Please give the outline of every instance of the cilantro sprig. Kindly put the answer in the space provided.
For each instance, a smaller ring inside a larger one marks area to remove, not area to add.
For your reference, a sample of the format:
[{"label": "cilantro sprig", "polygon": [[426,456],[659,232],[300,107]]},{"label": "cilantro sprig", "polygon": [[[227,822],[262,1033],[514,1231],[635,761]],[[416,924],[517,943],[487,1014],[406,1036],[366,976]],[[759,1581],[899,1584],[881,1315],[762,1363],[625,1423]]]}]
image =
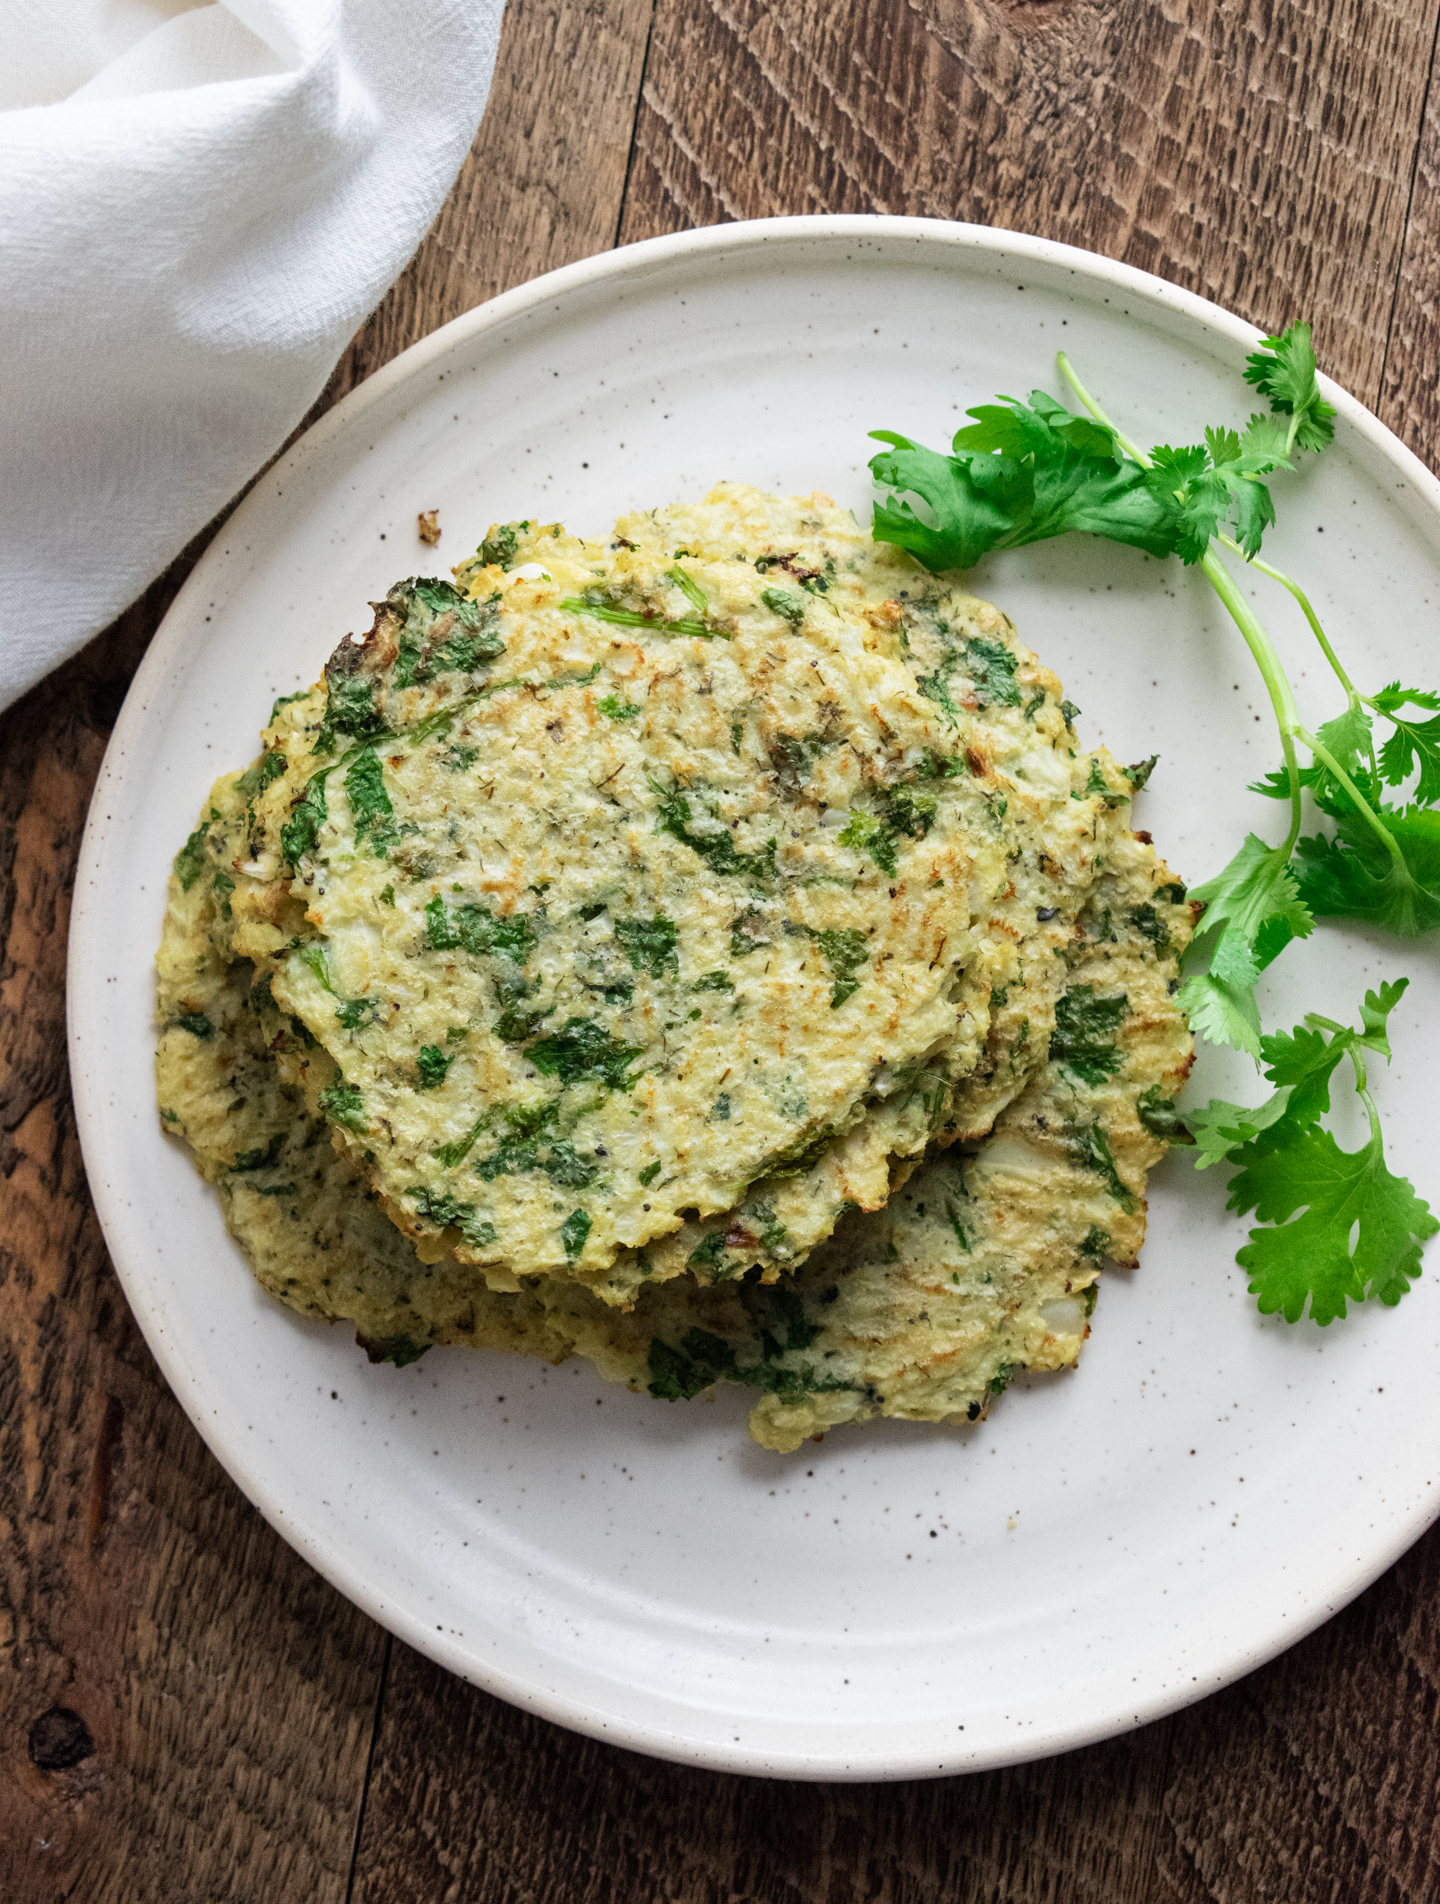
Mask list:
[{"label": "cilantro sprig", "polygon": [[[1424,1201],[1389,1171],[1363,1063],[1406,981],[1368,996],[1359,1034],[1312,1015],[1286,1039],[1264,1035],[1256,989],[1260,976],[1292,941],[1310,936],[1319,917],[1358,920],[1410,938],[1440,927],[1440,693],[1391,681],[1368,695],[1354,685],[1301,585],[1260,556],[1265,533],[1277,519],[1269,482],[1333,442],[1336,410],[1321,392],[1310,327],[1296,322],[1247,357],[1243,378],[1269,405],[1240,426],[1208,425],[1200,443],[1141,448],[1111,422],[1060,353],[1057,364],[1082,413],[1041,391],[975,406],[945,455],[888,430],[871,433],[887,446],[870,464],[883,498],[875,505],[873,535],[907,549],[932,571],[970,568],[984,555],[1079,531],[1198,567],[1243,636],[1265,685],[1277,725],[1282,766],[1253,789],[1289,804],[1289,830],[1278,844],[1250,832],[1226,866],[1189,895],[1205,907],[1179,997],[1200,1036],[1247,1051],[1278,1087],[1256,1110],[1221,1104],[1187,1115],[1202,1168],[1223,1158],[1243,1166],[1231,1189],[1231,1206],[1265,1222],[1238,1256],[1264,1311],[1328,1321],[1367,1295],[1396,1302],[1419,1267],[1419,1242],[1437,1227]],[[1298,605],[1345,697],[1344,711],[1309,729],[1277,652],[1223,556],[1274,580]],[[1317,1120],[1328,1105],[1328,1078],[1347,1054],[1372,1125],[1369,1145],[1346,1154]],[[1305,794],[1334,829],[1303,836]],[[1406,800],[1387,800],[1387,791],[1409,786]],[[1303,1055],[1312,1073],[1290,1076]],[[1390,731],[1376,744],[1376,719]]]},{"label": "cilantro sprig", "polygon": [[[1230,1180],[1228,1208],[1260,1219],[1238,1256],[1262,1313],[1281,1313],[1293,1323],[1307,1310],[1320,1326],[1347,1314],[1347,1303],[1373,1298],[1393,1307],[1420,1272],[1420,1244],[1440,1228],[1427,1202],[1387,1167],[1379,1114],[1368,1086],[1366,1052],[1391,1060],[1386,1021],[1409,983],[1403,979],[1366,993],[1359,1031],[1317,1014],[1307,1014],[1302,1024],[1260,1040],[1266,1077],[1277,1089],[1254,1110],[1217,1100],[1186,1115],[1201,1169],[1222,1161],[1240,1171]],[[1344,1151],[1319,1119],[1329,1111],[1333,1075],[1347,1057],[1369,1122],[1369,1139],[1355,1151]]]}]

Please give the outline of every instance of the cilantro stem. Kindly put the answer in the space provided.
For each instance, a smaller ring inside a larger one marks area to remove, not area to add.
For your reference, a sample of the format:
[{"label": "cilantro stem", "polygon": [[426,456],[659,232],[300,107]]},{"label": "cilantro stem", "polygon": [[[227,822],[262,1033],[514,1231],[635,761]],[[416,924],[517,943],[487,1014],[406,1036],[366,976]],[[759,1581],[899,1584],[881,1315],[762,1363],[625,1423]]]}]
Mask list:
[{"label": "cilantro stem", "polygon": [[1409,869],[1398,843],[1390,832],[1384,826],[1352,779],[1326,747],[1315,737],[1302,727],[1297,727],[1296,734],[1306,744],[1352,799],[1368,824],[1385,845],[1396,871],[1407,885],[1412,883]]},{"label": "cilantro stem", "polygon": [[[1386,829],[1357,785],[1326,747],[1300,724],[1290,684],[1271,642],[1213,549],[1208,548],[1199,565],[1244,637],[1266,683],[1279,728],[1291,798],[1292,824],[1284,850],[1288,857],[1299,835],[1301,824],[1300,781],[1293,741],[1300,739],[1346,791],[1370,828],[1383,842],[1394,868],[1407,885],[1413,883],[1402,851],[1391,833]],[[1335,655],[1306,595],[1292,580],[1268,564],[1250,557],[1226,535],[1218,539],[1248,562],[1287,589],[1297,601],[1355,707],[1362,700]],[[1111,431],[1118,445],[1145,469],[1153,467],[1150,459],[1129,439],[1122,434],[1079,381],[1064,351],[1057,354],[1058,368],[1091,416]],[[1287,442],[1292,446],[1297,424],[1293,419]]]},{"label": "cilantro stem", "polygon": [[1120,447],[1142,467],[1148,469],[1153,467],[1151,459],[1130,439],[1121,432],[1080,382],[1066,353],[1062,351],[1057,354],[1057,364],[1061,373],[1081,402],[1094,418],[1111,431]]},{"label": "cilantro stem", "polygon": [[[1358,712],[1362,704],[1373,705],[1367,697],[1360,695],[1332,646],[1306,593],[1292,578],[1259,557],[1247,555],[1243,548],[1228,534],[1221,532],[1217,539],[1231,552],[1240,556],[1252,567],[1284,587],[1300,607],[1328,662],[1345,690],[1352,711]],[[1378,772],[1372,731],[1369,736],[1368,747],[1372,776]]]},{"label": "cilantro stem", "polygon": [[1269,692],[1280,736],[1291,798],[1291,826],[1283,850],[1288,859],[1301,830],[1301,786],[1294,742],[1296,736],[1309,740],[1301,729],[1291,687],[1274,649],[1231,576],[1212,550],[1207,550],[1199,565],[1239,629],[1255,660]]}]

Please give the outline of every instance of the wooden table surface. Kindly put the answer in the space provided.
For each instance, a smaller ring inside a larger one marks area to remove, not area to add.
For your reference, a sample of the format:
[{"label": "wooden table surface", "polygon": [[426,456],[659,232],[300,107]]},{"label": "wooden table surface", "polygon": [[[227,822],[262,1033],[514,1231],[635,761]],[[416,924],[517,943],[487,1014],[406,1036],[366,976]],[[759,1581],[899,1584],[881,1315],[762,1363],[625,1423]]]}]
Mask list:
[{"label": "wooden table surface", "polygon": [[[0,1722],[0,1900],[190,1904],[535,1904],[597,1900],[865,1904],[1197,1900],[1395,1904],[1440,1898],[1438,1529],[1328,1627],[1225,1693],[1115,1742],[1008,1771],[922,1784],[808,1787],[678,1769],[572,1736],[451,1678],[370,1623],[296,1558],[227,1480],[158,1376],[110,1268],[85,1188],[64,1058],[63,971],[68,905],[86,804],[127,680],[204,538],[118,624],[0,721],[4,962],[0,972]],[[883,212],[961,218],[1067,240],[1143,266],[1271,327],[1313,313],[1321,362],[1433,464],[1440,458],[1440,87],[1433,87],[1439,0],[510,0],[487,116],[463,173],[417,257],[346,353],[317,411],[439,324],[540,271],[663,231],[782,212]]]}]

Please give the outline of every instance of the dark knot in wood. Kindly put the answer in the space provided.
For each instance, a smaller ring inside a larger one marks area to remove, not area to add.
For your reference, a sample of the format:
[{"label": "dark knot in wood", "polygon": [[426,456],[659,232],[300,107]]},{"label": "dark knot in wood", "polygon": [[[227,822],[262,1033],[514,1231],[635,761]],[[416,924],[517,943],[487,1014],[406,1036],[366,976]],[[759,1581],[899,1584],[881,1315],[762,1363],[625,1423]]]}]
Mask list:
[{"label": "dark knot in wood", "polygon": [[28,1737],[29,1757],[36,1766],[46,1771],[58,1771],[71,1768],[95,1753],[94,1741],[87,1725],[78,1713],[68,1708],[56,1706],[41,1714],[31,1725]]}]

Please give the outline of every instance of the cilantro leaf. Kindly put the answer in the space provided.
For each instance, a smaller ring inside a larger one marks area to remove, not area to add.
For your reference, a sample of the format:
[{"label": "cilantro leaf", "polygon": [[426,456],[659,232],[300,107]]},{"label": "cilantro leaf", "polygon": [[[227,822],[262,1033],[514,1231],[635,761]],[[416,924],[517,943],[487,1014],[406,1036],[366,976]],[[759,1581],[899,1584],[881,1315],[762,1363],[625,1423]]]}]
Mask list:
[{"label": "cilantro leaf", "polygon": [[1214,536],[1229,526],[1249,556],[1258,552],[1264,532],[1275,520],[1273,502],[1260,477],[1272,471],[1283,458],[1283,444],[1278,459],[1268,442],[1257,448],[1249,430],[1243,440],[1235,431],[1207,429],[1205,445],[1173,449],[1163,444],[1151,450],[1148,483],[1163,502],[1175,508],[1173,549],[1187,565],[1200,561]]},{"label": "cilantro leaf", "polygon": [[1296,418],[1292,426],[1295,443],[1302,449],[1319,451],[1333,441],[1336,409],[1320,395],[1310,325],[1294,322],[1280,335],[1263,338],[1261,349],[1247,357],[1244,378],[1270,401],[1272,411]]},{"label": "cilantro leaf", "polygon": [[[951,456],[944,456],[892,431],[875,431],[871,436],[892,446],[871,460],[876,485],[891,492],[874,510],[873,537],[908,549],[931,571],[971,567],[992,549],[1018,547],[1072,531],[1095,533],[1165,556],[1173,547],[1172,509],[1152,490],[1139,466],[1123,456],[1110,429],[1073,413],[1045,393],[1033,391],[1028,406],[1011,397],[967,412],[976,421],[956,433]],[[920,515],[906,498],[912,494],[922,502],[933,522]]]},{"label": "cilantro leaf", "polygon": [[1427,722],[1404,720],[1398,709],[1408,704],[1428,711],[1440,709],[1440,696],[1432,692],[1402,688],[1398,681],[1389,684],[1372,698],[1372,703],[1393,725],[1395,730],[1380,750],[1379,763],[1382,779],[1391,786],[1401,785],[1419,765],[1419,777],[1415,791],[1415,802],[1425,807],[1440,803],[1440,712]]},{"label": "cilantro leaf", "polygon": [[1399,809],[1376,806],[1376,817],[1398,846],[1404,867],[1397,867],[1369,827],[1353,810],[1339,815],[1336,837],[1312,836],[1300,839],[1296,846],[1299,895],[1316,917],[1345,917],[1384,926],[1402,936],[1413,937],[1440,926],[1440,810],[1415,806]]},{"label": "cilantro leaf", "polygon": [[1204,1106],[1184,1111],[1184,1125],[1195,1141],[1193,1159],[1196,1169],[1205,1169],[1226,1159],[1230,1152],[1272,1126],[1285,1116],[1291,1095],[1289,1087],[1285,1087],[1260,1106],[1253,1109],[1214,1099]]},{"label": "cilantro leaf", "polygon": [[1222,872],[1190,892],[1190,897],[1207,905],[1196,940],[1196,949],[1209,949],[1209,972],[1188,977],[1180,993],[1180,1004],[1190,1013],[1193,1027],[1214,1043],[1231,1044],[1259,1056],[1259,1017],[1252,990],[1261,972],[1292,939],[1307,936],[1313,929],[1313,915],[1302,899],[1302,888],[1282,849],[1273,849],[1252,833]]},{"label": "cilantro leaf", "polygon": [[1258,1058],[1260,1045],[1260,1024],[1258,1008],[1251,987],[1235,987],[1212,973],[1193,974],[1185,979],[1177,996],[1177,1002],[1188,1015],[1192,1030],[1217,1045],[1232,1045]]},{"label": "cilantro leaf", "polygon": [[1250,1230],[1250,1242],[1237,1253],[1237,1262],[1250,1273],[1250,1288],[1263,1314],[1281,1312],[1290,1323],[1298,1320],[1308,1304],[1312,1320],[1323,1326],[1347,1313],[1346,1302],[1375,1297],[1390,1306],[1399,1301],[1420,1273],[1420,1242],[1440,1229],[1440,1223],[1408,1182],[1387,1170],[1378,1123],[1373,1120],[1370,1140],[1356,1152],[1343,1151],[1330,1133],[1314,1125],[1301,1129],[1285,1124],[1243,1146],[1233,1159],[1244,1167],[1230,1186],[1229,1207],[1243,1215],[1252,1210],[1266,1227]]},{"label": "cilantro leaf", "polygon": [[[1287,1093],[1282,1112],[1298,1125],[1313,1123],[1330,1110],[1329,1083],[1334,1072],[1354,1039],[1348,1030],[1328,1040],[1323,1029],[1302,1024],[1289,1033],[1282,1032],[1262,1037],[1261,1050],[1267,1078]],[[1257,1128],[1266,1128],[1277,1120],[1268,1114]]]},{"label": "cilantro leaf", "polygon": [[1361,1010],[1363,1031],[1355,1036],[1355,1041],[1375,1051],[1389,1061],[1392,1055],[1388,1037],[1388,1018],[1408,988],[1409,980],[1403,977],[1395,982],[1382,982],[1378,992],[1367,990]]}]

